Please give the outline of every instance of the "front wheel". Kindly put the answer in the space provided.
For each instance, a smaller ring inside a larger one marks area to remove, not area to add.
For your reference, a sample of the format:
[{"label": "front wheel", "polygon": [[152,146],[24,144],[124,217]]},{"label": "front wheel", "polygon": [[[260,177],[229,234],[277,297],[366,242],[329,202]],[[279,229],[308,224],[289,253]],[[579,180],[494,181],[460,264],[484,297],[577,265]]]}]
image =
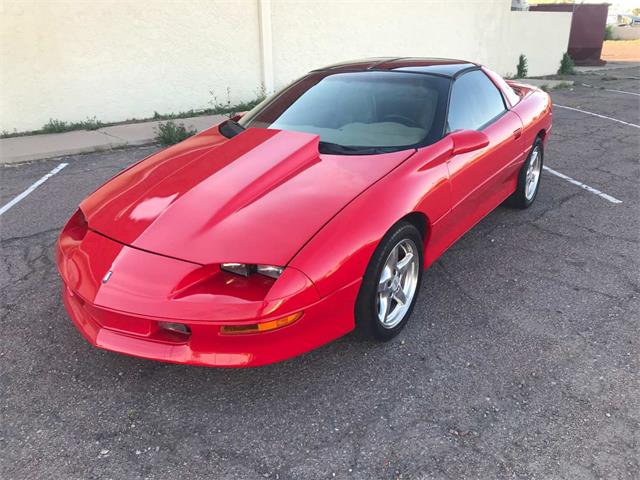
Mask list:
[{"label": "front wheel", "polygon": [[543,164],[543,144],[541,139],[537,138],[533,145],[528,157],[520,172],[516,191],[509,197],[507,201],[510,206],[517,208],[524,209],[530,207],[533,203],[538,193]]},{"label": "front wheel", "polygon": [[423,271],[423,241],[419,232],[414,225],[404,221],[399,223],[386,234],[375,251],[364,276],[356,304],[355,315],[358,328],[368,337],[383,341],[389,340],[397,335],[407,323],[416,301]]}]

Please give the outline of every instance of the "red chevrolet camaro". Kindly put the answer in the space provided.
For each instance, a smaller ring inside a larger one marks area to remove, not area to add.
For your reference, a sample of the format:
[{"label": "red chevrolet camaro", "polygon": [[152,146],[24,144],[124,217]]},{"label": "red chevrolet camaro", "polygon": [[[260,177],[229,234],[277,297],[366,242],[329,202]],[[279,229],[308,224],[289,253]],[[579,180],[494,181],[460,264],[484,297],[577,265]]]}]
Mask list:
[{"label": "red chevrolet camaro", "polygon": [[487,68],[462,60],[389,58],[344,63],[313,71],[251,110],[139,162],[117,175],[84,200],[61,232],[56,251],[66,309],[77,328],[91,344],[112,351],[162,361],[224,367],[258,366],[304,353],[357,328],[373,339],[390,340],[406,325],[418,295],[422,274],[447,248],[502,202],[524,209],[534,202],[539,186],[544,147],[551,129],[552,111],[549,95],[533,87],[506,81]]}]

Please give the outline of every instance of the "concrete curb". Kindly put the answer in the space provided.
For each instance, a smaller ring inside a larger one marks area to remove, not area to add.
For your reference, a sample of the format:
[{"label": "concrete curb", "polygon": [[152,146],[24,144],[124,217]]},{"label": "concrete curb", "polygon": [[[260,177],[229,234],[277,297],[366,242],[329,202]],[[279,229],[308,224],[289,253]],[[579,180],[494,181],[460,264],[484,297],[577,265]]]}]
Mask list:
[{"label": "concrete curb", "polygon": [[545,87],[549,90],[552,90],[556,88],[561,88],[573,86],[575,82],[571,80],[562,80],[544,79],[540,79],[526,78],[522,79],[522,83],[529,84],[535,86],[539,88]]},{"label": "concrete curb", "polygon": [[[150,122],[126,124],[106,127],[92,131],[83,130],[54,134],[37,135],[0,139],[0,164],[9,165],[62,156],[145,145],[155,143],[156,129],[158,124],[166,121],[154,121]],[[221,115],[212,115],[173,120],[178,124],[183,122],[186,127],[202,131],[220,122],[225,117]]]},{"label": "concrete curb", "polygon": [[604,72],[610,70],[629,68],[634,68],[640,66],[640,62],[630,61],[607,61],[606,65],[596,66],[575,66],[576,72],[581,73],[597,74],[599,72]]}]

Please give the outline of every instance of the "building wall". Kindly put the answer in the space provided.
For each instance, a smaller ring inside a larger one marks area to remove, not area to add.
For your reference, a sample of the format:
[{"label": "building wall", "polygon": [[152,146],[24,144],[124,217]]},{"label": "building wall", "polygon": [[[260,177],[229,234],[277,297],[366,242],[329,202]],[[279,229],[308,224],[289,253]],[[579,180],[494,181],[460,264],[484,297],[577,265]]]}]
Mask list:
[{"label": "building wall", "polygon": [[640,26],[625,26],[621,27],[616,25],[612,29],[612,36],[614,40],[635,40],[640,39]]},{"label": "building wall", "polygon": [[530,76],[556,73],[563,54],[567,50],[571,18],[571,13],[510,11],[511,0],[451,0],[447,1],[371,0],[366,3],[340,0],[327,0],[320,2],[310,2],[291,0],[273,0],[272,5],[273,51],[275,86],[280,87],[313,68],[339,60],[372,56],[429,56],[459,58],[478,62],[486,65],[502,74],[515,74],[519,54],[524,53],[528,58]]},{"label": "building wall", "polygon": [[192,0],[180,2],[165,0],[141,1],[131,0],[70,1],[60,0],[4,0],[0,5],[0,130],[26,130],[39,128],[51,118],[76,122],[94,116],[105,122],[153,116],[154,111],[164,113],[209,107],[214,94],[224,103],[229,88],[231,102],[253,99],[263,83],[279,88],[313,68],[338,61],[369,56],[437,56],[462,58],[483,63],[504,74],[514,73],[519,53],[528,55],[530,75],[554,73],[567,46],[570,23],[570,13],[510,12],[510,0],[323,0],[240,0],[230,1]]},{"label": "building wall", "polygon": [[[495,70],[503,74],[510,73],[515,74],[519,55],[523,53],[527,56],[528,68],[528,76],[548,75],[557,73],[563,54],[567,51],[571,21],[571,13],[563,12],[530,12],[515,11],[509,13],[507,20],[503,25],[501,33],[494,45],[496,56]],[[492,63],[493,57],[488,63]]]},{"label": "building wall", "polygon": [[0,129],[38,129],[51,118],[76,122],[93,115],[104,122],[152,116],[155,110],[162,113],[207,107],[212,98],[209,92],[214,89],[220,101],[225,101],[228,86],[234,99],[253,98],[260,83],[260,65],[257,6],[255,0],[220,1],[192,0],[178,2],[127,0],[66,1],[52,0],[24,1],[8,0],[3,3],[0,30]]}]

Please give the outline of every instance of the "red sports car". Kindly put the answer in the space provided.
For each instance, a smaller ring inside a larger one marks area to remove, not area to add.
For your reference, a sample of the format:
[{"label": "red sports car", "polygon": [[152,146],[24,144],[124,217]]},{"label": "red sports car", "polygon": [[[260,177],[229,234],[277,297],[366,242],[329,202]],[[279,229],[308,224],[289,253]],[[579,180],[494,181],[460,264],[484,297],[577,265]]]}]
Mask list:
[{"label": "red sports car", "polygon": [[149,359],[219,367],[256,366],[286,359],[320,346],[356,328],[377,340],[391,340],[405,325],[417,300],[422,274],[449,246],[505,200],[517,208],[528,208],[537,197],[545,145],[551,129],[552,109],[549,95],[534,87],[508,82],[487,68],[461,60],[405,58],[386,58],[344,63],[313,71],[251,110],[141,161],[114,177],[83,201],[61,233],[56,250],[67,312],[84,337],[96,347]]}]

